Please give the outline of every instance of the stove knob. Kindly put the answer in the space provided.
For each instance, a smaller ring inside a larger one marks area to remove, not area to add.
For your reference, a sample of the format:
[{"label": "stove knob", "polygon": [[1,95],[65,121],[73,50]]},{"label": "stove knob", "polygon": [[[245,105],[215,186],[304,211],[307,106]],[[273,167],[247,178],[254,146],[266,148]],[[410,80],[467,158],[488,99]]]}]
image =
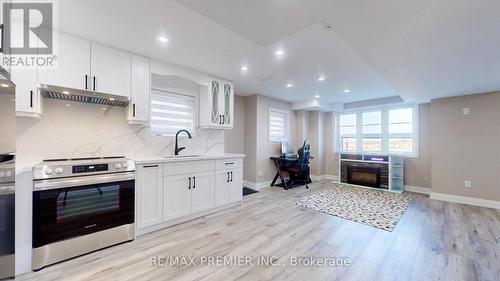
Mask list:
[{"label": "stove knob", "polygon": [[1,171],[0,172],[0,178],[6,177],[5,176],[5,172]]},{"label": "stove knob", "polygon": [[121,169],[122,168],[122,164],[121,163],[117,163],[116,165],[115,163],[115,168],[117,169]]},{"label": "stove knob", "polygon": [[55,169],[55,173],[58,174],[62,174],[64,170],[62,167],[59,167]]},{"label": "stove knob", "polygon": [[53,174],[52,173],[52,169],[51,168],[47,168],[44,170],[44,174],[49,175]]},{"label": "stove knob", "polygon": [[5,175],[7,177],[11,177],[12,176],[12,172],[11,171],[7,171]]},{"label": "stove knob", "polygon": [[128,164],[126,163],[124,163],[123,166],[124,169],[127,169],[128,168]]}]

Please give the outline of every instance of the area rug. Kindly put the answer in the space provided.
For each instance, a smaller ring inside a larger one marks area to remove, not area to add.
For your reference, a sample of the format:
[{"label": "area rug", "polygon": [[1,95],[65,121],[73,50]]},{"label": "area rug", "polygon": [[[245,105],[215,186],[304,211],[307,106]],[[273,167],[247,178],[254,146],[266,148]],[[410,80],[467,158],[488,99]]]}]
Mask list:
[{"label": "area rug", "polygon": [[388,231],[393,231],[393,230],[409,205],[411,198],[404,194],[394,193],[363,188],[345,184],[335,183],[327,183],[332,186],[320,191],[299,199],[296,203],[300,206],[305,207],[342,218],[365,224],[371,226]]}]

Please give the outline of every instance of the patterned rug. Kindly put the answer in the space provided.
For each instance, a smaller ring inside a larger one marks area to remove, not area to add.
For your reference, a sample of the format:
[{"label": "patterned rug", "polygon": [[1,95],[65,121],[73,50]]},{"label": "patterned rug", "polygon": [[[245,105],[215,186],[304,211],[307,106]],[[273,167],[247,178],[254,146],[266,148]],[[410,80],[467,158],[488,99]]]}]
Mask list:
[{"label": "patterned rug", "polygon": [[318,211],[371,226],[388,231],[393,231],[393,230],[409,205],[411,198],[406,195],[363,188],[345,184],[335,183],[328,183],[333,186],[323,190],[302,198],[296,202],[299,206],[306,207]]}]

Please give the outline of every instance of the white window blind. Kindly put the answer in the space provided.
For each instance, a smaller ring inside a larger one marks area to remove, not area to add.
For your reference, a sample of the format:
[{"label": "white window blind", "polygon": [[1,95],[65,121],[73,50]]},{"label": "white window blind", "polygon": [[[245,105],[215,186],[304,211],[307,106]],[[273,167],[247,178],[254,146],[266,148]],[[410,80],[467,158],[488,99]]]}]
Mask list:
[{"label": "white window blind", "polygon": [[151,133],[154,135],[169,136],[173,136],[178,130],[185,129],[194,134],[194,98],[195,97],[155,90],[151,90],[151,113],[150,119]]},{"label": "white window blind", "polygon": [[288,135],[288,112],[273,109],[269,109],[269,141],[274,142],[286,140]]}]

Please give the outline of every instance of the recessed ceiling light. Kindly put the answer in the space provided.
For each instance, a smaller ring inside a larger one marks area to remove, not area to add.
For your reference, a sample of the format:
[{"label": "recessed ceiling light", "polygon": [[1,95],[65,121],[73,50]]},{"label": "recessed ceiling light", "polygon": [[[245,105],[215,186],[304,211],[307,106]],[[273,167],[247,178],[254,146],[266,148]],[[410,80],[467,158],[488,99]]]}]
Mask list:
[{"label": "recessed ceiling light", "polygon": [[69,93],[70,92],[66,91],[61,92],[65,95],[69,95]]},{"label": "recessed ceiling light", "polygon": [[106,108],[102,108],[103,111],[106,111],[108,109]]},{"label": "recessed ceiling light", "polygon": [[284,55],[284,50],[280,49],[276,51],[275,54],[275,55],[279,57]]},{"label": "recessed ceiling light", "polygon": [[69,104],[64,105],[67,107],[68,107],[72,106]]},{"label": "recessed ceiling light", "polygon": [[294,86],[290,83],[289,83],[285,85],[287,86],[285,87],[290,88]]},{"label": "recessed ceiling light", "polygon": [[320,98],[320,95],[315,95],[315,98]]},{"label": "recessed ceiling light", "polygon": [[344,93],[348,93],[352,92],[348,89],[344,90]]},{"label": "recessed ceiling light", "polygon": [[241,71],[248,71],[248,67],[246,65],[242,65],[244,66],[241,66]]},{"label": "recessed ceiling light", "polygon": [[320,76],[318,79],[318,81],[324,81],[325,79],[325,77],[324,76]]},{"label": "recessed ceiling light", "polygon": [[3,84],[0,84],[1,87],[5,87],[6,88],[10,86],[7,84],[1,83]]},{"label": "recessed ceiling light", "polygon": [[159,41],[165,43],[169,41],[167,37],[163,36],[159,36],[158,39]]}]

